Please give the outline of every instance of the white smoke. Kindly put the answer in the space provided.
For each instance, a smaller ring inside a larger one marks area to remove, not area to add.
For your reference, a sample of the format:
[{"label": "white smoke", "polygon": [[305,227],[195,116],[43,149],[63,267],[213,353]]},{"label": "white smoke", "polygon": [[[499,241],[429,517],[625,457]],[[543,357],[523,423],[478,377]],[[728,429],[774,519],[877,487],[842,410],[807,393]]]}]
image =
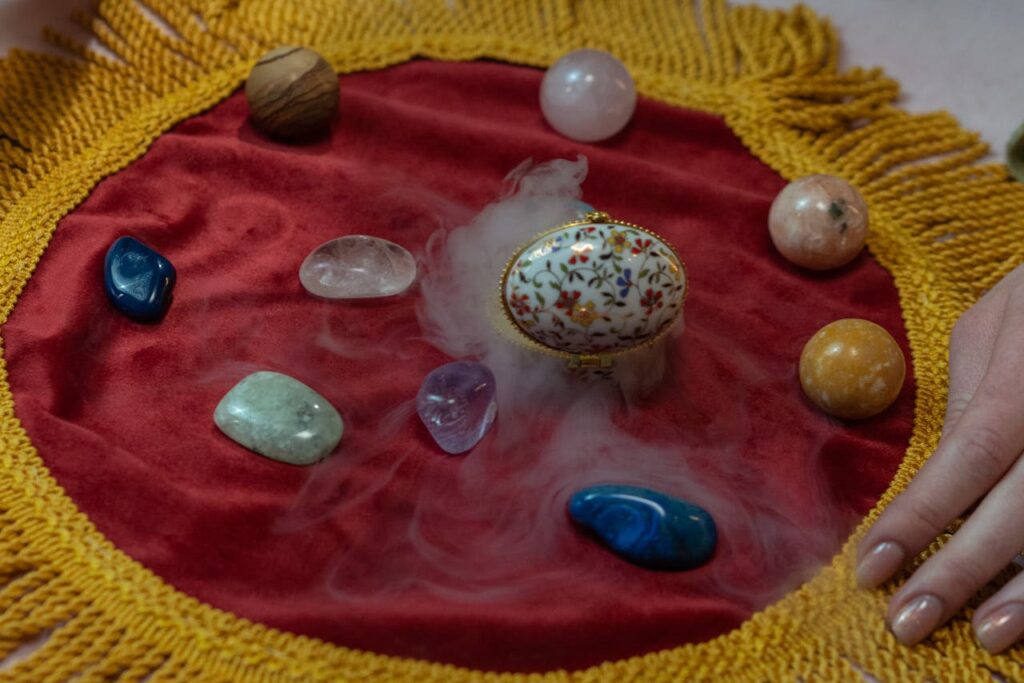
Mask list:
[{"label": "white smoke", "polygon": [[[417,336],[455,358],[476,358],[495,372],[499,408],[493,434],[468,454],[452,459],[444,476],[421,472],[406,517],[386,515],[373,538],[340,547],[325,579],[331,596],[340,601],[362,601],[423,590],[446,600],[483,602],[548,593],[567,582],[583,580],[592,569],[560,560],[580,538],[564,509],[574,491],[597,483],[623,483],[654,488],[706,508],[716,520],[720,542],[715,560],[696,579],[698,591],[725,597],[754,611],[784,595],[834,554],[853,520],[833,504],[824,483],[800,492],[798,501],[783,478],[761,477],[748,461],[757,442],[746,406],[753,387],[794,383],[794,372],[772,374],[748,351],[695,319],[666,342],[668,353],[657,351],[626,367],[621,383],[582,381],[565,370],[564,362],[519,347],[494,330],[489,312],[497,299],[500,273],[510,254],[537,233],[573,219],[587,170],[586,159],[525,162],[510,173],[507,193],[463,225],[466,209],[423,192],[416,197],[435,212],[439,227],[421,255]],[[295,506],[277,527],[287,534],[345,513],[383,488],[406,459],[403,455],[377,467],[374,483],[355,491],[348,475],[382,454],[368,451],[331,458],[314,468]],[[681,383],[681,366],[715,361],[702,350],[712,347],[727,350],[737,379],[721,390],[735,393],[735,410],[718,412],[684,424],[657,407],[668,402],[684,414],[702,414],[701,398]],[[349,359],[365,357],[381,347],[344,341],[344,334],[325,327],[318,344]],[[839,429],[823,419],[807,427],[806,471],[815,472],[819,447]],[[402,421],[416,419],[411,399],[395,406],[376,426],[381,442]]]}]

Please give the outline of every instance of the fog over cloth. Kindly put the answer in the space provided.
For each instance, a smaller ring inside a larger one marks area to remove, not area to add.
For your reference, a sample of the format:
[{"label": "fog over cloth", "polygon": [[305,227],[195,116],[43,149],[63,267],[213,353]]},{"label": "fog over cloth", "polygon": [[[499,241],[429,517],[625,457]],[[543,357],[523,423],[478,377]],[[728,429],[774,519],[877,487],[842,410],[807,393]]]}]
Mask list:
[{"label": "fog over cloth", "polygon": [[[63,220],[3,332],[16,412],[53,474],[109,540],[183,592],[249,619],[355,648],[489,669],[528,671],[577,667],[715,637],[789,591],[823,565],[888,484],[908,442],[912,412],[912,380],[892,409],[875,419],[847,426],[820,415],[802,398],[795,368],[803,344],[821,325],[841,317],[865,317],[887,328],[907,350],[892,280],[867,253],[836,274],[810,274],[793,269],[774,252],[765,227],[769,204],[785,182],[745,150],[720,119],[641,99],[628,131],[601,146],[573,143],[545,126],[536,102],[541,71],[498,64],[415,62],[380,71],[342,77],[342,114],[331,139],[296,148],[268,141],[250,127],[240,93],[162,136],[144,157],[100,184],[85,203]],[[564,220],[577,196],[615,217],[653,229],[673,244],[685,261],[690,284],[683,335],[671,341],[665,381],[656,392],[627,404],[610,386],[573,383],[494,337],[471,309],[479,295],[498,290],[468,290],[467,259],[488,259],[488,237],[522,220]],[[690,573],[657,573],[628,565],[571,527],[563,506],[576,487],[609,481],[650,486],[702,505],[717,519],[721,544],[712,563]],[[291,468],[248,452],[219,433],[211,418],[216,403],[241,377],[260,368],[288,373],[326,396],[345,418],[346,432],[336,453],[312,469]],[[362,233],[391,239],[418,255],[422,282],[404,297],[356,304],[315,300],[298,284],[298,266],[311,249],[333,237]],[[448,457],[435,446],[411,407],[422,377],[439,365],[464,354],[488,361],[499,381],[499,418],[492,433],[468,456]],[[103,298],[100,269],[107,246],[119,235],[132,234],[170,258],[179,272],[174,302],[164,322],[146,327],[122,318]]]}]

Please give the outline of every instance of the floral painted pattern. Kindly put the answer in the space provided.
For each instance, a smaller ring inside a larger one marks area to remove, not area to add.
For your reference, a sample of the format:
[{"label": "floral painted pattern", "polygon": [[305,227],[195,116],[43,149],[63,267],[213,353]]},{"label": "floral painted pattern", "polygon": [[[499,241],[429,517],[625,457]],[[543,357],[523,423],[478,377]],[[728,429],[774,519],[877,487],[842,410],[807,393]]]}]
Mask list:
[{"label": "floral painted pattern", "polygon": [[687,283],[682,265],[670,247],[651,234],[629,226],[610,223],[595,223],[570,226],[542,237],[522,250],[506,275],[504,293],[508,310],[514,322],[529,335],[546,346],[572,353],[599,353],[632,348],[655,336],[679,317]]}]

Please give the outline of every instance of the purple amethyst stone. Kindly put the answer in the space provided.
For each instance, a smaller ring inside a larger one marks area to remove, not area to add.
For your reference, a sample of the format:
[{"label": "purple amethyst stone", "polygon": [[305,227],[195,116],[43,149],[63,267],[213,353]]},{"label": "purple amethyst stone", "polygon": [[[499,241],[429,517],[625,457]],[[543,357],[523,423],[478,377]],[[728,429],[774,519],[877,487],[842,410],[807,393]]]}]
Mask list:
[{"label": "purple amethyst stone", "polygon": [[497,412],[495,377],[489,369],[480,363],[469,361],[457,361],[435,368],[425,379],[417,395],[416,404],[417,413],[432,436],[440,447],[449,454],[461,454],[473,448],[483,437],[493,423]]}]

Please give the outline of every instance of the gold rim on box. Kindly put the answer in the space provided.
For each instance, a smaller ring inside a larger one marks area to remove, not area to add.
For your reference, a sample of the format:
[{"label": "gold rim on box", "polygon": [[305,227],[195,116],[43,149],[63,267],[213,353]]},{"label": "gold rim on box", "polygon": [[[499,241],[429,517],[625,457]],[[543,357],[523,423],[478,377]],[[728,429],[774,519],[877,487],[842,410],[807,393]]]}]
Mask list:
[{"label": "gold rim on box", "polygon": [[[615,219],[605,212],[591,210],[581,219],[568,222],[538,233],[515,250],[504,266],[499,285],[499,299],[502,315],[494,321],[499,331],[513,341],[534,351],[565,360],[570,369],[611,369],[616,358],[652,348],[664,339],[676,326],[683,313],[690,285],[685,264],[675,247],[667,240],[656,232],[635,224]],[[684,288],[677,312],[657,333],[631,347],[596,353],[574,353],[553,347],[534,339],[517,323],[509,307],[505,293],[509,276],[515,263],[530,246],[545,237],[569,228],[596,223],[625,227],[638,231],[657,240],[667,248],[679,263]]]}]

